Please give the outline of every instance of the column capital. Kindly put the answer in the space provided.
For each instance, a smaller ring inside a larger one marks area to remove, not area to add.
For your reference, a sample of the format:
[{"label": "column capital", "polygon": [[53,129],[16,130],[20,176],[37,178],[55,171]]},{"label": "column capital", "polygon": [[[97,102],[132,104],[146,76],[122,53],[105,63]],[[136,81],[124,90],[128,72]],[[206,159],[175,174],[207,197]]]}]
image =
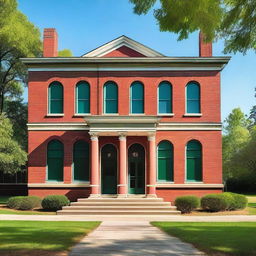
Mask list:
[{"label": "column capital", "polygon": [[95,133],[89,132],[89,134],[91,137],[91,141],[98,141],[98,137],[99,137],[97,133]]},{"label": "column capital", "polygon": [[124,133],[119,133],[119,141],[126,141],[126,134]]},{"label": "column capital", "polygon": [[155,141],[155,134],[149,134],[148,137],[148,141]]}]

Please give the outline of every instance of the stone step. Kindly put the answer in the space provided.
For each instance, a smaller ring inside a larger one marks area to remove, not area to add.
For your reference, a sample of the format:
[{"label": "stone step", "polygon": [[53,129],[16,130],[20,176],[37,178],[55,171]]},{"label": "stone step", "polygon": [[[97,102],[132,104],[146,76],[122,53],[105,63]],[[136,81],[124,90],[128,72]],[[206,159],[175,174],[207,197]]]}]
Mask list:
[{"label": "stone step", "polygon": [[88,201],[82,202],[78,201],[80,202],[73,202],[69,205],[74,206],[156,206],[154,207],[163,206],[171,206],[171,203],[169,202],[114,202],[116,201],[110,202],[94,202]]},{"label": "stone step", "polygon": [[81,202],[163,202],[163,199],[161,198],[80,198],[76,201]]},{"label": "stone step", "polygon": [[62,208],[62,210],[92,210],[96,211],[109,210],[121,211],[123,210],[127,211],[140,210],[174,210],[178,209],[174,206],[156,206],[158,207],[152,206],[110,206],[107,205],[103,206],[67,206]]},{"label": "stone step", "polygon": [[100,215],[176,215],[180,214],[180,211],[174,210],[133,210],[129,211],[125,210],[117,210],[119,211],[113,210],[104,210],[100,211],[88,210],[61,210],[56,212],[59,215],[91,215],[95,216]]}]

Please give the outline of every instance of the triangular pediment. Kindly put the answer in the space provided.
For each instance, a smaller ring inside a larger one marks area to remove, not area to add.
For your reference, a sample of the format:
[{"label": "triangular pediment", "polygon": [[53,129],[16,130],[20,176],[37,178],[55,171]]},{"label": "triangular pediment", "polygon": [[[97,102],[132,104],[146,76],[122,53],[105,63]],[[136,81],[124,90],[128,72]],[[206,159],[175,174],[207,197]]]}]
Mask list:
[{"label": "triangular pediment", "polygon": [[164,55],[136,41],[125,36],[121,36],[87,53],[82,56],[83,57],[163,57]]}]

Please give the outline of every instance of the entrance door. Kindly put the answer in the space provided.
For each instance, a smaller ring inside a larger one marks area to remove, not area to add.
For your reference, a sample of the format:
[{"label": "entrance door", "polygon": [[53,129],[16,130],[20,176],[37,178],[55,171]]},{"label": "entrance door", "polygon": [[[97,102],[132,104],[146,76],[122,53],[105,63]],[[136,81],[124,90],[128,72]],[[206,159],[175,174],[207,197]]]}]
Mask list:
[{"label": "entrance door", "polygon": [[128,158],[129,178],[129,193],[132,194],[145,194],[145,152],[143,147],[139,144],[134,144],[129,148],[128,153]]},{"label": "entrance door", "polygon": [[102,148],[101,155],[101,193],[104,194],[117,194],[117,151],[115,147],[111,144],[107,144]]}]

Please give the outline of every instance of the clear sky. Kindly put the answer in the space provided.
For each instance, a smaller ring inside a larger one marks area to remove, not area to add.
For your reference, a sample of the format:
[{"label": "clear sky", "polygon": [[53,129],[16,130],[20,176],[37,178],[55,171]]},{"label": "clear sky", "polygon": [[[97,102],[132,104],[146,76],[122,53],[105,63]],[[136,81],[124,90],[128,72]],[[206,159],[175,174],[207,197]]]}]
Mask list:
[{"label": "clear sky", "polygon": [[[150,47],[168,56],[198,56],[198,33],[192,34],[189,39],[178,42],[176,34],[164,32],[160,32],[157,23],[153,16],[153,12],[140,16],[133,14],[132,5],[128,0],[18,0],[19,8],[42,32],[45,27],[53,27],[57,29],[59,37],[59,50],[66,48],[71,49],[75,57],[79,56],[121,35],[125,35]],[[222,72],[222,118],[224,119],[231,111],[234,107],[240,107],[247,115],[251,107],[256,104],[254,96],[254,87],[256,87],[256,52],[250,51],[244,56],[241,54],[232,55],[231,61]],[[223,42],[219,41],[213,45],[213,55],[218,56],[225,55],[222,53],[223,47]],[[24,99],[27,100],[27,93],[25,90]]]}]

